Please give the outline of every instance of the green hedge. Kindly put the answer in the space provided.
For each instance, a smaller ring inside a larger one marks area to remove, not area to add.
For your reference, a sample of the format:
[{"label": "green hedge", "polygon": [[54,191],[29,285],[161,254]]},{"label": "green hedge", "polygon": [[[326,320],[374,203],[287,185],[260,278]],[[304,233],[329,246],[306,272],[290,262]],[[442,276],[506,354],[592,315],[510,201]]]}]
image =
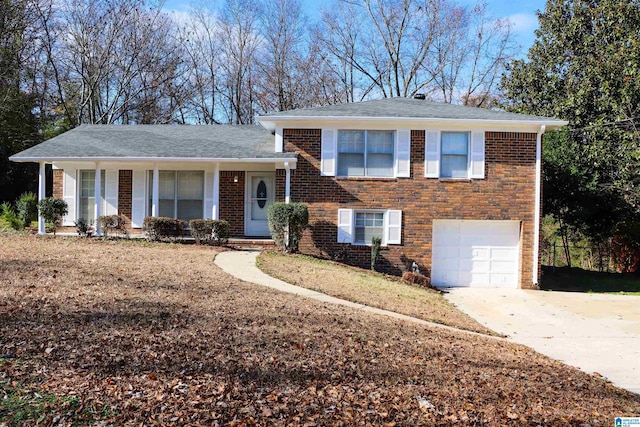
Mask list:
[{"label": "green hedge", "polygon": [[143,230],[146,234],[148,239],[154,241],[165,239],[171,239],[173,240],[179,238],[184,232],[186,225],[185,221],[166,217],[153,217],[149,216],[144,218],[143,225]]},{"label": "green hedge", "polygon": [[277,246],[286,252],[290,253],[294,253],[298,251],[298,246],[304,231],[308,225],[308,210],[306,205],[302,203],[274,203],[267,209],[269,229],[274,240]]},{"label": "green hedge", "polygon": [[35,193],[30,192],[26,192],[21,195],[16,202],[17,213],[19,218],[22,222],[23,227],[28,227],[32,221],[37,221],[38,213],[38,199]]},{"label": "green hedge", "polygon": [[38,202],[38,206],[39,214],[44,218],[46,223],[54,224],[54,230],[53,228],[54,236],[56,233],[56,227],[60,222],[64,215],[68,214],[68,207],[67,203],[63,200],[58,198],[52,197],[48,197],[43,199]]},{"label": "green hedge", "polygon": [[190,231],[196,242],[196,244],[204,243],[205,244],[212,244],[219,245],[226,244],[230,235],[230,227],[228,221],[223,220],[199,219],[190,220],[189,222]]}]

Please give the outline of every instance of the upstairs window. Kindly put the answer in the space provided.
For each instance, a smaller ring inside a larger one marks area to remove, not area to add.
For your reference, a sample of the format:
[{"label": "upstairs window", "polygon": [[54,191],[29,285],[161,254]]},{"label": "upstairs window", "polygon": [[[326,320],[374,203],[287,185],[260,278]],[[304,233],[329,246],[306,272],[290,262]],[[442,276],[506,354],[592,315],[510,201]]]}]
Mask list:
[{"label": "upstairs window", "polygon": [[338,130],[337,150],[338,176],[357,177],[394,177],[394,153],[395,131]]},{"label": "upstairs window", "polygon": [[468,162],[469,140],[469,133],[465,132],[442,132],[441,139],[441,164],[440,177],[445,178],[468,178]]}]

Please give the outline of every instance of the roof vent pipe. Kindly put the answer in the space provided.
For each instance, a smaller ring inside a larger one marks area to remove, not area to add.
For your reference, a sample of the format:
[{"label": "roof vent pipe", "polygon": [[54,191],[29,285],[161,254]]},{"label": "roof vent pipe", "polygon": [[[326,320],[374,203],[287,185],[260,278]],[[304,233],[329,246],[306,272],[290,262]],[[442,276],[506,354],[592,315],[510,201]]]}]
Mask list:
[{"label": "roof vent pipe", "polygon": [[414,99],[424,100],[426,99],[426,95],[423,93],[417,93],[414,95]]}]

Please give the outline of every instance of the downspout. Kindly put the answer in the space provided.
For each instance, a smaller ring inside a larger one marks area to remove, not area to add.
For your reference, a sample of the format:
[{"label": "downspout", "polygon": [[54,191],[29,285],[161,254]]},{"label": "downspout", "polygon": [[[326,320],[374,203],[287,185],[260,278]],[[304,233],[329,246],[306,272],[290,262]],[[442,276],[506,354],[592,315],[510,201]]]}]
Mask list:
[{"label": "downspout", "polygon": [[541,188],[542,136],[545,132],[546,126],[542,124],[537,134],[536,145],[535,183],[535,200],[534,223],[534,242],[532,283],[536,286],[538,285],[539,257],[540,243],[541,204]]}]

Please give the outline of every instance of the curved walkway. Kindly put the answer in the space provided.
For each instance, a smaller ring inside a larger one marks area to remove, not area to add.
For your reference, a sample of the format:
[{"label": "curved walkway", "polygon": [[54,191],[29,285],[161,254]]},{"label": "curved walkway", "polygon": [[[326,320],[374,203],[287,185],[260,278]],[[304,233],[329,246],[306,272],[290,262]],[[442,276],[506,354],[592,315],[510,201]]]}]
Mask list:
[{"label": "curved walkway", "polygon": [[256,265],[256,259],[260,251],[227,251],[218,253],[215,258],[214,263],[224,271],[229,274],[244,281],[272,288],[284,292],[316,300],[322,302],[345,306],[366,312],[382,315],[422,325],[444,329],[456,332],[497,339],[501,338],[459,329],[386,310],[372,307],[337,298],[329,295],[287,283],[263,273]]}]

